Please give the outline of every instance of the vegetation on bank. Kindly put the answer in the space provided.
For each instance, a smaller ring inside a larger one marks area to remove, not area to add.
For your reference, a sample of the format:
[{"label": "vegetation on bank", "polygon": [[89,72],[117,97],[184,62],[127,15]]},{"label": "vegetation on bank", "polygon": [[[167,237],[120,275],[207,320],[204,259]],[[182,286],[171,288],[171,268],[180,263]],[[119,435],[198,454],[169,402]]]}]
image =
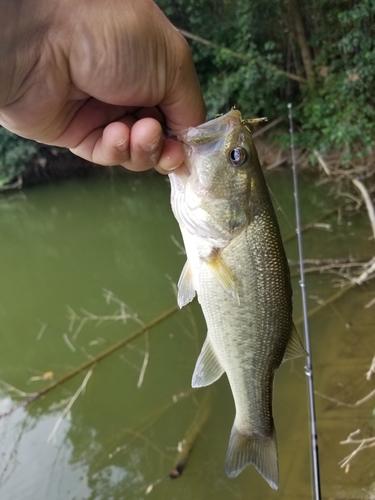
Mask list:
[{"label": "vegetation on bank", "polygon": [[17,136],[0,127],[0,187],[16,179],[25,169],[27,164],[35,153],[37,152],[38,145],[36,142],[24,139]]},{"label": "vegetation on bank", "polygon": [[[247,117],[266,116],[271,120],[287,115],[286,104],[293,101],[297,123],[297,144],[308,152],[310,162],[318,162],[329,169],[329,159],[334,157],[334,170],[349,171],[366,161],[366,166],[360,170],[360,175],[372,180],[372,163],[365,160],[374,154],[375,110],[373,91],[375,80],[375,0],[273,0],[266,2],[262,0],[156,0],[160,7],[189,40],[208,108],[208,118],[227,110],[235,103]],[[0,183],[8,182],[21,172],[28,158],[36,152],[36,143],[17,138],[0,128]],[[271,133],[286,145],[288,140],[280,131]],[[288,128],[285,121],[284,132]]]},{"label": "vegetation on bank", "polygon": [[247,116],[268,116],[270,120],[285,114],[288,101],[301,106],[298,114],[299,126],[298,143],[312,152],[317,151],[322,155],[334,149],[340,149],[343,153],[342,161],[347,164],[355,157],[366,155],[372,150],[375,133],[375,110],[373,92],[375,77],[375,0],[284,0],[274,0],[267,2],[260,0],[157,0],[160,6],[176,26],[193,35],[190,40],[199,76],[204,89],[209,116],[225,111],[235,102]]}]

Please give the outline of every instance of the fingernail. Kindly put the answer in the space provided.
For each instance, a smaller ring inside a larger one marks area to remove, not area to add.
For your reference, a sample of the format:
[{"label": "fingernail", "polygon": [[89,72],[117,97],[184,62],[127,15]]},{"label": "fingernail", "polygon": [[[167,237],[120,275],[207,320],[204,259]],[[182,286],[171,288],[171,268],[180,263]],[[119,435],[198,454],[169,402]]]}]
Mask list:
[{"label": "fingernail", "polygon": [[126,151],[128,146],[128,142],[126,138],[124,138],[116,144],[115,147],[118,151],[122,152]]},{"label": "fingernail", "polygon": [[161,140],[161,134],[160,134],[157,136],[152,140],[145,144],[140,144],[140,147],[144,152],[149,153],[156,151],[159,148]]},{"label": "fingernail", "polygon": [[176,163],[176,159],[168,156],[163,158],[159,161],[158,165],[158,169],[168,173],[173,171],[180,167],[183,163],[183,161]]}]

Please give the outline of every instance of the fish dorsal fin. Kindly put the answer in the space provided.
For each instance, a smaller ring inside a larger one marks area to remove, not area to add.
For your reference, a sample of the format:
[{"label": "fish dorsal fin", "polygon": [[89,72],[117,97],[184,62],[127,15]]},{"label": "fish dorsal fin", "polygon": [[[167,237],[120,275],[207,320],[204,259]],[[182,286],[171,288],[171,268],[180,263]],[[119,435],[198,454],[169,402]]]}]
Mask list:
[{"label": "fish dorsal fin", "polygon": [[207,336],[202,348],[201,352],[197,360],[195,368],[192,379],[192,387],[195,388],[208,386],[220,378],[220,376],[225,372],[219,361],[214,351],[211,343],[208,336]]},{"label": "fish dorsal fin", "polygon": [[305,356],[310,356],[304,348],[301,340],[298,334],[294,325],[293,324],[291,336],[287,345],[286,351],[282,362],[298,357]]},{"label": "fish dorsal fin", "polygon": [[190,265],[188,259],[184,266],[179,279],[178,284],[178,294],[177,298],[178,306],[181,308],[192,301],[195,296],[195,290],[193,282],[193,277]]},{"label": "fish dorsal fin", "polygon": [[214,257],[206,261],[206,264],[217,280],[223,289],[232,296],[235,301],[239,304],[240,303],[237,288],[236,282],[233,274],[219,253],[217,252]]}]

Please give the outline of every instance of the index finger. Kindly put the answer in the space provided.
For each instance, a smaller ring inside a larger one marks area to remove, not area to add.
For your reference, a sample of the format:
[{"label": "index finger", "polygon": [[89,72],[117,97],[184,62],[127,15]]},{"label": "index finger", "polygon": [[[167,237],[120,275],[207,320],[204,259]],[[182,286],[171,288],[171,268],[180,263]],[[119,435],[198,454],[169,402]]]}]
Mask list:
[{"label": "index finger", "polygon": [[159,107],[165,116],[167,128],[172,132],[176,132],[185,128],[197,126],[204,122],[206,117],[206,109],[201,88],[188,43],[180,33],[174,28],[174,36],[173,43],[175,47],[175,58],[168,61],[168,72],[170,84],[168,89]]}]

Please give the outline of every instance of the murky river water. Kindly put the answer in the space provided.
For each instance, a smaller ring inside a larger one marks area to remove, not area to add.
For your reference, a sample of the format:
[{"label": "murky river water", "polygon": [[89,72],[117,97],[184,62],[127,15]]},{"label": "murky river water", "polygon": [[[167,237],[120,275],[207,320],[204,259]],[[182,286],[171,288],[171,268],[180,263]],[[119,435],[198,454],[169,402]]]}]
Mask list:
[{"label": "murky river water", "polygon": [[[277,374],[274,401],[280,463],[280,490],[273,492],[252,466],[235,479],[227,479],[224,470],[224,458],[235,410],[225,376],[209,390],[190,390],[190,379],[206,331],[199,307],[195,304],[174,313],[124,346],[56,388],[37,401],[0,420],[0,500],[174,500],[311,499],[309,431],[304,360],[285,363]],[[0,197],[1,330],[0,335],[0,412],[96,356],[173,307],[176,302],[174,287],[184,263],[178,226],[170,213],[168,180],[160,176],[111,176],[107,174],[91,178],[38,187]],[[329,398],[353,404],[374,390],[375,375],[367,382],[365,375],[375,354],[374,329],[374,307],[364,308],[375,295],[375,285],[370,283],[353,289],[311,317],[312,347],[316,390]],[[339,444],[352,432],[361,428],[360,438],[375,436],[374,398],[354,408],[339,406],[335,401],[316,396],[323,498],[373,498],[370,485],[375,482],[375,448],[364,449],[352,460],[346,473],[337,463],[359,446]],[[365,215],[342,214],[339,219],[336,212],[304,234],[305,258],[370,258],[374,244]],[[293,232],[294,213],[291,174],[283,171],[268,177],[285,237]],[[316,188],[310,179],[301,180],[301,195],[304,223],[315,220],[338,203],[321,188]],[[338,291],[332,284],[333,275],[312,274],[307,277],[310,310]],[[195,443],[182,477],[174,480],[166,478],[175,465],[178,449],[184,439]],[[298,278],[294,278],[296,322],[301,315]],[[297,260],[296,240],[285,243],[289,259]]]}]

